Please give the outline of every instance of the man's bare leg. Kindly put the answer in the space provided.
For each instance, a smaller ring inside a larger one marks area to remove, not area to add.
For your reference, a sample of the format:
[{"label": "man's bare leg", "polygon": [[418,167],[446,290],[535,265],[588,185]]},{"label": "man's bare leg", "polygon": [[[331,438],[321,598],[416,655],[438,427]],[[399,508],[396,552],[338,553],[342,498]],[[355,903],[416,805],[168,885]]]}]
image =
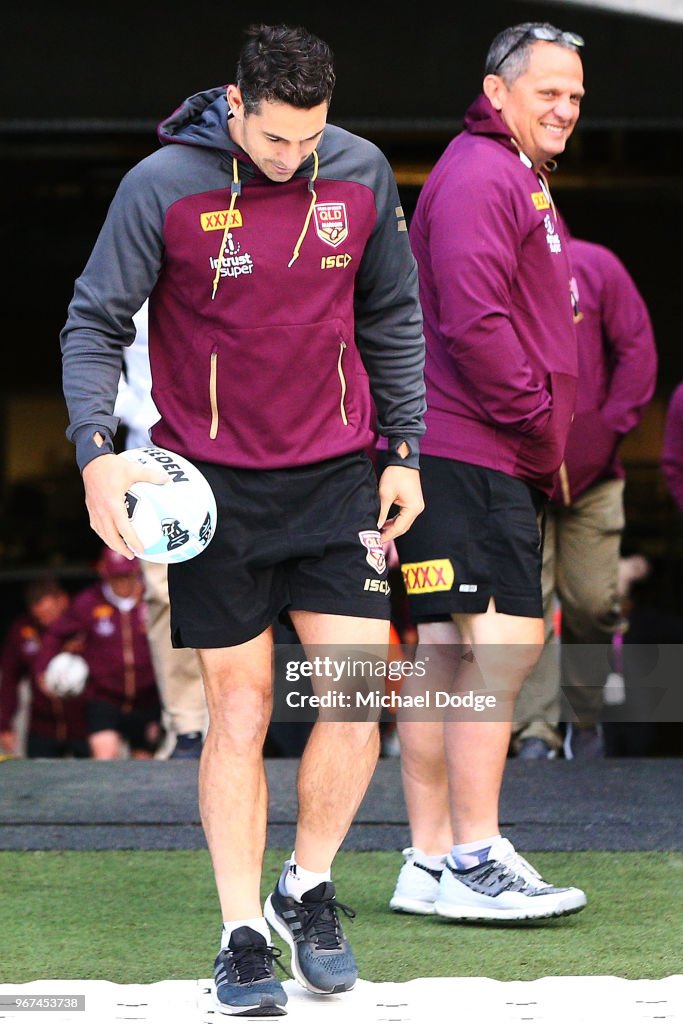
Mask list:
[{"label": "man's bare leg", "polygon": [[[366,791],[376,766],[380,747],[378,722],[318,720],[313,727],[301,759],[298,780],[299,811],[295,845],[298,865],[314,872],[328,871],[338,849],[346,835]],[[315,648],[332,647],[342,655],[347,648],[356,654],[366,650],[375,657],[383,657],[388,649],[389,635],[389,621],[297,611],[290,614],[298,636],[305,649],[313,655]]]},{"label": "man's bare leg", "polygon": [[229,648],[200,650],[210,720],[199,768],[199,799],[201,818],[212,860],[217,889],[224,921],[261,918],[260,888],[267,819],[267,786],[263,758],[263,746],[270,718],[272,697],[272,633],[268,630],[246,643]]},{"label": "man's bare leg", "polygon": [[[410,708],[398,712],[397,723],[400,745],[401,775],[411,837],[411,844],[427,855],[439,856],[449,851],[453,843],[449,807],[449,789],[444,738],[444,724],[440,715],[436,713],[433,706],[423,711]],[[456,669],[457,650],[453,645],[460,644],[460,636],[453,622],[422,623],[418,624],[418,643],[414,658],[416,664],[424,662],[429,666],[426,677],[413,680],[404,680],[401,694],[432,692],[438,690],[447,692],[451,689]]]},{"label": "man's bare leg", "polygon": [[[523,681],[540,656],[544,637],[543,619],[508,615],[497,612],[492,598],[486,613],[475,615],[456,614],[453,618],[464,643],[470,644],[475,658],[475,669],[479,679],[483,679],[487,692],[496,694],[499,705],[510,708],[510,721],[471,721],[457,715],[445,722],[445,741],[450,787],[451,822],[454,843],[461,844],[496,835],[499,831],[499,799],[512,729],[511,712]],[[463,661],[457,689],[465,689],[469,666]]]},{"label": "man's bare leg", "polygon": [[[311,732],[301,760],[297,785],[299,808],[294,854],[267,900],[263,911],[268,922],[290,946],[292,973],[305,988],[322,995],[348,991],[355,985],[359,970],[340,921],[335,887],[331,879],[332,863],[366,791],[375,768],[380,749],[378,712],[373,712],[372,721],[351,721],[358,714],[354,699],[358,681],[351,678],[337,681],[324,678],[312,679],[315,690],[348,694],[351,699],[348,720],[343,720],[344,712],[338,709],[322,712]],[[299,610],[289,614],[308,658],[329,657],[336,659],[386,660],[389,640],[389,621],[322,614]]]},{"label": "man's bare leg", "polygon": [[528,618],[498,614],[492,601],[483,615],[454,617],[464,642],[471,642],[474,659],[470,664],[463,660],[457,690],[467,689],[469,679],[503,702],[502,721],[468,721],[454,717],[446,722],[445,730],[454,843],[441,876],[434,912],[457,922],[470,920],[496,922],[550,919],[574,913],[586,906],[585,893],[575,887],[559,888],[550,885],[517,853],[509,840],[499,834],[499,799],[511,734],[514,704],[520,688],[543,648],[544,631],[542,618]]}]

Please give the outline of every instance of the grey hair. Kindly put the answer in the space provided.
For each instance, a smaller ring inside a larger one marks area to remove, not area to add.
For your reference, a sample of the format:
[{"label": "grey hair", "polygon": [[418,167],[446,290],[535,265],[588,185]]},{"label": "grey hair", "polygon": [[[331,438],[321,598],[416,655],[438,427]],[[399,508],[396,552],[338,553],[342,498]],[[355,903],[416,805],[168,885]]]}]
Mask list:
[{"label": "grey hair", "polygon": [[[525,22],[503,29],[492,41],[485,60],[484,75],[498,74],[508,86],[527,71],[531,49],[538,40],[531,36],[515,49],[515,45],[530,29],[543,29],[557,37],[550,40],[555,44],[576,53],[577,47],[569,42],[562,30],[547,22]],[[509,52],[509,57],[504,62],[499,71],[495,70]]]}]

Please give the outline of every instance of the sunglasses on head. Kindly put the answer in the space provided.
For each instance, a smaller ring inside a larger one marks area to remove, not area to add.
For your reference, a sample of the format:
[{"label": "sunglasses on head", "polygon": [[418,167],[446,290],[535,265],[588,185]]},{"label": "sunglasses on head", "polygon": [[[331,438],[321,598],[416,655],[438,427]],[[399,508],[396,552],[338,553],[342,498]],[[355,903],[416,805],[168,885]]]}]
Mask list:
[{"label": "sunglasses on head", "polygon": [[583,37],[575,33],[539,26],[528,28],[505,53],[496,65],[492,73],[496,75],[504,62],[523,45],[531,40],[554,42],[562,42],[577,49],[585,45]]}]

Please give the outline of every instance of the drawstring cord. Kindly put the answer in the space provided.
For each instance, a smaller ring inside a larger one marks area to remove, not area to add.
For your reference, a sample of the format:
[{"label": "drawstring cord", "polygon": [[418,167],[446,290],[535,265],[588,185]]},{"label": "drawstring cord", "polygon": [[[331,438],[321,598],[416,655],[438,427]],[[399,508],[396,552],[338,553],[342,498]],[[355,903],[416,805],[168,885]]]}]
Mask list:
[{"label": "drawstring cord", "polygon": [[220,274],[223,256],[225,249],[229,232],[232,222],[232,214],[235,207],[237,197],[241,194],[241,184],[239,180],[237,159],[233,156],[233,180],[231,184],[231,199],[221,243],[213,283],[211,300],[214,301],[220,279]]},{"label": "drawstring cord", "polygon": [[308,184],[308,188],[311,194],[311,198],[304,225],[294,248],[291,260],[287,265],[290,269],[299,256],[300,249],[306,235],[314,208],[317,201],[317,194],[314,187],[314,183],[317,177],[319,164],[317,151],[313,149],[314,168],[312,176]]},{"label": "drawstring cord", "polygon": [[546,177],[540,169],[537,173],[539,181],[552,210],[556,220],[558,219],[557,211],[553,200],[548,181]]},{"label": "drawstring cord", "polygon": [[[212,301],[215,298],[219,282],[223,256],[225,250],[237,198],[241,193],[241,184],[239,180],[237,159],[233,157],[233,180],[231,184],[231,200],[222,237],[212,288]],[[313,173],[308,183],[308,189],[311,194],[309,206],[302,230],[296,242],[288,268],[292,266],[299,256],[300,250],[308,230],[313,211],[317,201],[317,195],[314,184],[318,174],[319,162],[317,151],[313,150],[314,167]]]}]

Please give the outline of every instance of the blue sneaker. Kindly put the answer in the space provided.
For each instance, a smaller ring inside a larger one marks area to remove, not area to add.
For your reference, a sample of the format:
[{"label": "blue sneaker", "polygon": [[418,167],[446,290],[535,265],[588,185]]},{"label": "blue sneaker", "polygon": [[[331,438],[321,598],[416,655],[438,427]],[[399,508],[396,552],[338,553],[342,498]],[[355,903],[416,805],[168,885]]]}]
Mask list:
[{"label": "blue sneaker", "polygon": [[214,971],[217,1007],[221,1013],[236,1016],[274,1016],[286,1014],[287,993],[274,974],[274,963],[281,955],[281,951],[267,944],[266,939],[258,932],[244,925],[232,932],[228,946],[219,952],[214,965]]},{"label": "blue sneaker", "polygon": [[338,911],[342,910],[350,918],[355,917],[354,910],[336,901],[335,885],[330,882],[323,882],[303,894],[300,902],[291,897],[282,895],[277,884],[265,903],[264,915],[269,924],[290,945],[292,971],[296,980],[309,991],[320,994],[341,993],[352,989],[358,977],[357,963],[339,921]]}]

